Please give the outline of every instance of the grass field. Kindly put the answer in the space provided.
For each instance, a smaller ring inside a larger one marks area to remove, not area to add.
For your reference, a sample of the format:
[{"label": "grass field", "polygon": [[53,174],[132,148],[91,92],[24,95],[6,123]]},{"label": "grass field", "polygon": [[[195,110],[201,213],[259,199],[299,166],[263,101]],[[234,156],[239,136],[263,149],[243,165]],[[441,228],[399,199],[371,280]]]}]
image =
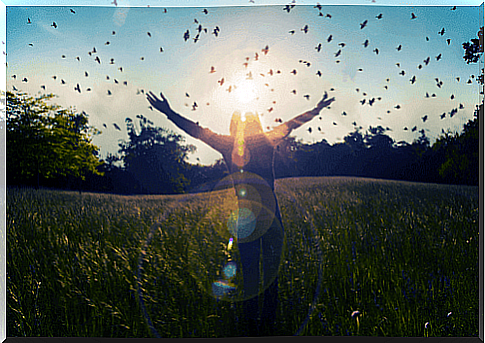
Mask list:
[{"label": "grass field", "polygon": [[[448,336],[461,337],[478,336],[479,318],[479,187],[454,186],[352,178],[320,178],[281,179],[276,181],[276,190],[285,229],[285,249],[279,272],[279,302],[275,335],[346,335],[408,337]],[[227,235],[220,227],[211,231],[203,229],[210,199],[209,194],[173,196],[125,196],[46,190],[7,188],[7,336],[80,337],[213,337],[244,336],[247,329],[239,324],[240,302],[216,301],[207,291],[206,278],[200,270],[206,256],[218,261],[225,258],[220,244],[227,241]]]}]

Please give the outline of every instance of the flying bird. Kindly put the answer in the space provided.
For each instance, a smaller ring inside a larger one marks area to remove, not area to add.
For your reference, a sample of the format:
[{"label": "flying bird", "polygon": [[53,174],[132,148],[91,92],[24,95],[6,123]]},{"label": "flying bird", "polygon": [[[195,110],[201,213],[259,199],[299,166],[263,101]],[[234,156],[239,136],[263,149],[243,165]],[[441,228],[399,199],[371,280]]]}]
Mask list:
[{"label": "flying bird", "polygon": [[310,99],[310,95],[307,94],[302,96],[308,100]]},{"label": "flying bird", "polygon": [[365,48],[368,47],[369,43],[369,40],[365,40],[365,42],[363,44]]},{"label": "flying bird", "polygon": [[343,46],[344,48],[346,44],[344,43],[339,43],[338,45],[343,48]]},{"label": "flying bird", "polygon": [[415,14],[413,13],[411,13],[411,19],[416,19],[417,18]]},{"label": "flying bird", "polygon": [[306,25],[300,30],[303,31],[305,34],[308,33],[309,28],[308,25]]},{"label": "flying bird", "polygon": [[186,42],[190,37],[190,34],[188,28],[186,32],[185,32],[183,37]]},{"label": "flying bird", "polygon": [[422,122],[426,122],[426,121],[428,117],[426,114],[425,117],[424,115],[421,119],[424,121]]},{"label": "flying bird", "polygon": [[399,109],[401,108],[399,104],[394,107],[394,108]]},{"label": "flying bird", "polygon": [[203,11],[202,12],[207,15],[208,14],[208,10],[207,9],[203,9]]},{"label": "flying bird", "polygon": [[333,36],[331,35],[329,35],[328,39],[327,37],[327,42],[329,42],[329,44],[332,40]]},{"label": "flying bird", "polygon": [[290,72],[295,75],[297,74],[297,70],[295,69],[294,69]]},{"label": "flying bird", "polygon": [[112,94],[110,90],[107,90],[107,94],[109,95],[113,95]]},{"label": "flying bird", "polygon": [[439,116],[441,117],[439,118],[444,119],[446,115],[446,113],[445,112]]},{"label": "flying bird", "polygon": [[461,103],[460,102],[459,109],[464,109],[464,105]]},{"label": "flying bird", "polygon": [[25,76],[22,80],[22,82],[28,82],[28,80]]},{"label": "flying bird", "polygon": [[211,66],[211,69],[209,73],[214,73],[215,71],[215,67],[213,66]]},{"label": "flying bird", "polygon": [[380,15],[376,16],[377,19],[381,19],[382,18],[382,14],[378,14]]},{"label": "flying bird", "polygon": [[335,57],[337,57],[341,54],[341,50],[340,49],[336,52],[338,53],[335,53]]},{"label": "flying bird", "polygon": [[437,33],[443,36],[445,32],[445,29],[443,28]]},{"label": "flying bird", "polygon": [[115,123],[113,123],[114,127],[118,130],[121,131],[121,128]]},{"label": "flying bird", "polygon": [[451,41],[451,39],[448,39],[446,40],[448,45],[450,45]]},{"label": "flying bird", "polygon": [[380,51],[376,48],[372,51],[376,53],[376,56],[379,52]]},{"label": "flying bird", "polygon": [[402,45],[400,45],[396,48],[398,52],[399,51],[402,49]]},{"label": "flying bird", "polygon": [[403,76],[405,75],[405,71],[403,69],[399,74]]},{"label": "flying bird", "polygon": [[320,42],[317,47],[314,48],[318,51],[316,52],[320,52],[322,45]]},{"label": "flying bird", "polygon": [[262,50],[262,51],[266,56],[269,51],[269,45],[265,45],[267,46],[263,49]]},{"label": "flying bird", "polygon": [[360,23],[360,29],[364,29],[362,28],[366,27],[368,21],[366,20],[362,23]]},{"label": "flying bird", "polygon": [[414,84],[416,80],[416,76],[413,76],[410,80],[411,84]]},{"label": "flying bird", "polygon": [[97,63],[100,64],[101,62],[99,58],[99,56],[96,56],[95,61],[99,62]]},{"label": "flying bird", "polygon": [[316,74],[317,76],[321,77],[322,75],[321,71],[319,69]]},{"label": "flying bird", "polygon": [[28,20],[27,24],[31,24],[32,23],[29,17]]},{"label": "flying bird", "polygon": [[81,92],[81,91],[79,83],[78,82],[75,88],[74,86],[74,90],[77,90],[80,94]]},{"label": "flying bird", "polygon": [[412,132],[415,132],[417,130],[417,126],[415,126],[412,128]]},{"label": "flying bird", "polygon": [[450,99],[453,100],[454,99],[454,95],[452,94],[451,93]]},{"label": "flying bird", "polygon": [[150,38],[151,37],[151,33],[149,32],[147,32],[147,34]]},{"label": "flying bird", "polygon": [[441,56],[441,52],[440,54],[436,56],[436,60],[439,61],[440,60],[442,55]]},{"label": "flying bird", "polygon": [[57,26],[56,22],[54,22],[52,23],[54,24],[50,25],[56,29],[57,27]]},{"label": "flying bird", "polygon": [[74,14],[75,14],[75,11],[72,9],[70,9],[70,12]]},{"label": "flying bird", "polygon": [[289,33],[293,35],[294,33],[295,35],[295,30],[290,30]]}]

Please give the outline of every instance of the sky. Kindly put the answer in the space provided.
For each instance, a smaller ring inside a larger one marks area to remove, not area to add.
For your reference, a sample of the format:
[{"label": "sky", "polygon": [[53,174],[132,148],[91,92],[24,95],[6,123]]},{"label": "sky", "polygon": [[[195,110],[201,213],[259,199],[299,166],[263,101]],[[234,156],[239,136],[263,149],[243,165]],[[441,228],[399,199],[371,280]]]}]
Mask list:
[{"label": "sky", "polygon": [[[412,142],[423,128],[433,144],[442,130],[461,131],[464,123],[473,118],[474,106],[481,102],[479,85],[470,75],[479,75],[483,64],[465,64],[462,43],[474,39],[483,23],[483,7],[477,2],[455,2],[442,7],[431,1],[409,3],[360,1],[358,5],[337,2],[315,9],[315,2],[298,1],[290,11],[285,11],[286,2],[234,1],[226,7],[227,1],[176,1],[151,2],[117,0],[116,6],[109,1],[103,6],[75,6],[68,2],[14,1],[6,1],[6,36],[1,47],[7,52],[6,90],[16,88],[33,96],[41,92],[57,94],[54,103],[88,113],[90,124],[103,132],[93,138],[93,143],[100,147],[101,157],[117,152],[119,141],[127,138],[125,118],[142,114],[155,124],[186,136],[186,143],[197,145],[197,150],[188,161],[209,165],[222,156],[211,148],[181,131],[160,112],[150,109],[143,91],[163,92],[174,111],[220,134],[228,134],[231,116],[234,111],[259,113],[265,131],[277,125],[276,118],[285,121],[314,107],[326,91],[336,102],[291,134],[307,144],[325,139],[331,144],[342,141],[344,136],[361,125],[363,133],[371,126],[381,125],[394,140]],[[199,24],[203,28],[198,40],[194,41]],[[188,29],[190,37],[186,42],[183,35]],[[456,108],[458,112],[450,118],[450,111]],[[216,27],[220,29],[216,37],[213,32]],[[95,5],[87,0],[82,5]],[[78,83],[81,91],[74,90]]]}]

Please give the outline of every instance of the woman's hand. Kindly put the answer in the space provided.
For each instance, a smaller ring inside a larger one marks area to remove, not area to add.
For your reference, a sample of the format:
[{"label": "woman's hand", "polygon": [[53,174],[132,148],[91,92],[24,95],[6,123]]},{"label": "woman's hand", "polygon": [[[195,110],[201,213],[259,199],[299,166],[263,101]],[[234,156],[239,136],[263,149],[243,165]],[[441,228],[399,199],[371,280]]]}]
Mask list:
[{"label": "woman's hand", "polygon": [[330,99],[327,99],[328,96],[326,90],[322,99],[321,99],[315,108],[315,112],[316,111],[320,112],[323,108],[328,107],[335,99],[334,97]]},{"label": "woman's hand", "polygon": [[154,93],[150,91],[147,95],[147,99],[152,106],[161,112],[167,115],[168,115],[173,112],[167,100],[163,95],[164,94],[160,93],[162,100],[158,99]]}]

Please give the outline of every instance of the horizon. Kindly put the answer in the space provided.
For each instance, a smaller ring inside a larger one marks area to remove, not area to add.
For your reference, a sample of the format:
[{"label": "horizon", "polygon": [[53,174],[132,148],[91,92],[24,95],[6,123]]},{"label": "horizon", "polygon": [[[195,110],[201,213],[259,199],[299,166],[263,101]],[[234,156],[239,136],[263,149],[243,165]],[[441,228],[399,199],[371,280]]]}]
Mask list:
[{"label": "horizon", "polygon": [[[432,145],[444,129],[460,133],[465,123],[472,119],[475,106],[481,102],[480,87],[471,75],[478,76],[483,65],[483,53],[479,63],[466,65],[462,44],[476,38],[483,21],[483,5],[476,6],[420,6],[395,7],[381,6],[322,6],[321,12],[312,5],[297,5],[287,13],[282,5],[243,7],[207,7],[208,14],[202,12],[203,7],[168,8],[166,14],[163,7],[91,7],[67,6],[7,7],[7,91],[14,87],[35,97],[39,91],[59,95],[52,102],[89,113],[89,123],[104,133],[92,138],[103,159],[108,152],[117,153],[119,139],[128,139],[124,118],[142,114],[159,127],[164,127],[186,136],[186,144],[196,144],[197,152],[189,155],[189,163],[211,164],[221,157],[217,152],[179,129],[160,112],[151,110],[142,90],[165,95],[174,111],[220,134],[228,134],[230,117],[235,110],[259,113],[265,132],[279,118],[285,121],[314,107],[325,91],[336,100],[329,109],[322,110],[319,116],[290,134],[308,145],[326,139],[330,145],[340,142],[357,127],[362,126],[362,132],[379,125],[393,130],[385,132],[396,142],[405,141],[409,143],[418,138],[423,128]],[[193,40],[199,24],[203,26],[197,42]],[[459,110],[451,119],[449,112],[455,108]],[[190,39],[184,40],[185,30],[190,31]],[[237,86],[237,90],[228,92],[228,86]],[[213,32],[216,26],[221,29],[216,36]],[[368,48],[361,45],[369,39]],[[82,92],[74,90],[78,83]],[[435,78],[442,82],[438,88]],[[359,28],[366,19],[366,27]],[[417,80],[411,85],[413,75]],[[428,115],[426,123],[421,118]]]}]

